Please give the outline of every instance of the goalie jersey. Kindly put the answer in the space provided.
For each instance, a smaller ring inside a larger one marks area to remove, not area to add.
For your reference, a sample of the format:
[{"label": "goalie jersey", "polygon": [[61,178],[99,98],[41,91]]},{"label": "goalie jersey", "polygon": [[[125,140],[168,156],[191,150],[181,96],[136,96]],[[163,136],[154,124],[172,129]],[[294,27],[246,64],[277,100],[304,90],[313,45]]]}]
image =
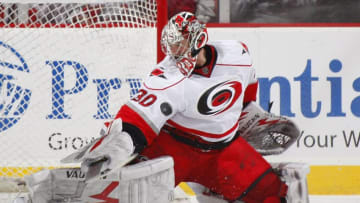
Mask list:
[{"label": "goalie jersey", "polygon": [[202,143],[208,145],[223,143],[229,143],[235,138],[241,113],[245,103],[256,100],[257,85],[258,85],[251,59],[246,45],[238,41],[216,41],[208,43],[205,47],[207,60],[205,66],[201,67],[197,67],[189,77],[185,77],[176,66],[175,60],[168,56],[155,67],[143,84],[137,95],[121,107],[116,117],[120,117],[123,121],[124,130],[133,135],[137,133],[135,141],[147,145],[151,144],[160,132],[164,131],[173,134],[178,139],[186,142],[190,144]]}]

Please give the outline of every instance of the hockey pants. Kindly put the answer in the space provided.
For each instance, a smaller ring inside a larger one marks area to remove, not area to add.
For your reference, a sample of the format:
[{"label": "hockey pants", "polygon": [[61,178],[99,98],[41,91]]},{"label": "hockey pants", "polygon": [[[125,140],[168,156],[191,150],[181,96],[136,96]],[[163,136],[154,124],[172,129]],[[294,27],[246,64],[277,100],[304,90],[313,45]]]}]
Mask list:
[{"label": "hockey pants", "polygon": [[177,141],[163,130],[152,144],[144,150],[142,154],[150,159],[165,155],[169,155],[173,157],[175,163],[174,167],[175,173],[175,184],[182,182],[195,182],[203,185],[212,191],[223,196],[225,200],[233,201],[238,199],[248,203],[281,203],[280,199],[286,195],[287,187],[271,169],[270,164],[243,139],[239,137],[224,149],[218,150],[205,151]]}]

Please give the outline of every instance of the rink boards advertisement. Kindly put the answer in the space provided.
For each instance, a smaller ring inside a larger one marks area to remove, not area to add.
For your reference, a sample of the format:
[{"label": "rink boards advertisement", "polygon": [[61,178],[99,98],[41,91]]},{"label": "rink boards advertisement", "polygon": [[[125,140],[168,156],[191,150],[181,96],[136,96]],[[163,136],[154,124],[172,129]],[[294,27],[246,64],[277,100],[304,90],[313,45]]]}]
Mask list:
[{"label": "rink boards advertisement", "polygon": [[[142,81],[148,74],[156,63],[156,54],[155,29],[149,29],[134,33],[122,28],[106,29],[12,29],[0,29],[0,147],[3,151],[0,155],[1,166],[59,166],[59,160],[97,138],[103,122],[110,120],[116,113],[120,106],[139,90]],[[360,60],[357,56],[360,51],[359,28],[209,28],[209,39],[214,40],[233,39],[243,41],[249,48],[259,80],[258,103],[267,110],[270,102],[274,102],[270,112],[287,116],[295,121],[299,126],[301,133],[299,140],[283,155],[268,157],[269,161],[294,161],[305,162],[311,165],[359,165],[358,154],[360,150]]]}]

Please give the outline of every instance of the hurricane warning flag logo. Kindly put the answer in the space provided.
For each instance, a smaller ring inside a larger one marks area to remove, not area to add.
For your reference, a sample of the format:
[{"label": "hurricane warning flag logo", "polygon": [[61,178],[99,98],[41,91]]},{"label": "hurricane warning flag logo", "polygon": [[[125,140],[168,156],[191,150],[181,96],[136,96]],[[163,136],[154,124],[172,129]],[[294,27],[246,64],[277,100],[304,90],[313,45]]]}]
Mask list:
[{"label": "hurricane warning flag logo", "polygon": [[31,91],[20,86],[16,84],[16,76],[19,72],[24,73],[29,73],[30,71],[23,57],[12,47],[4,42],[0,41],[0,133],[6,130],[16,124],[24,113],[28,107],[30,101],[31,95]]}]

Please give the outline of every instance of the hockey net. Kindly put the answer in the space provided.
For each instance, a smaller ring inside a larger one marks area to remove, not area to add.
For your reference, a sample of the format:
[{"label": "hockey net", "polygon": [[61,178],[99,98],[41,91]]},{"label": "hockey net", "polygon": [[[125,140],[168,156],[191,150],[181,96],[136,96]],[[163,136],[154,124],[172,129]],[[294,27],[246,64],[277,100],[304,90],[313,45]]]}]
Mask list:
[{"label": "hockey net", "polygon": [[159,11],[160,6],[156,0],[94,0],[70,1],[36,0],[15,1],[5,0],[0,3],[0,165],[0,191],[19,191],[18,184],[24,176],[46,168],[64,167],[59,161],[63,157],[80,148],[95,139],[103,122],[111,119],[124,102],[137,92],[142,80],[156,63],[158,29],[160,16],[165,16]]}]

